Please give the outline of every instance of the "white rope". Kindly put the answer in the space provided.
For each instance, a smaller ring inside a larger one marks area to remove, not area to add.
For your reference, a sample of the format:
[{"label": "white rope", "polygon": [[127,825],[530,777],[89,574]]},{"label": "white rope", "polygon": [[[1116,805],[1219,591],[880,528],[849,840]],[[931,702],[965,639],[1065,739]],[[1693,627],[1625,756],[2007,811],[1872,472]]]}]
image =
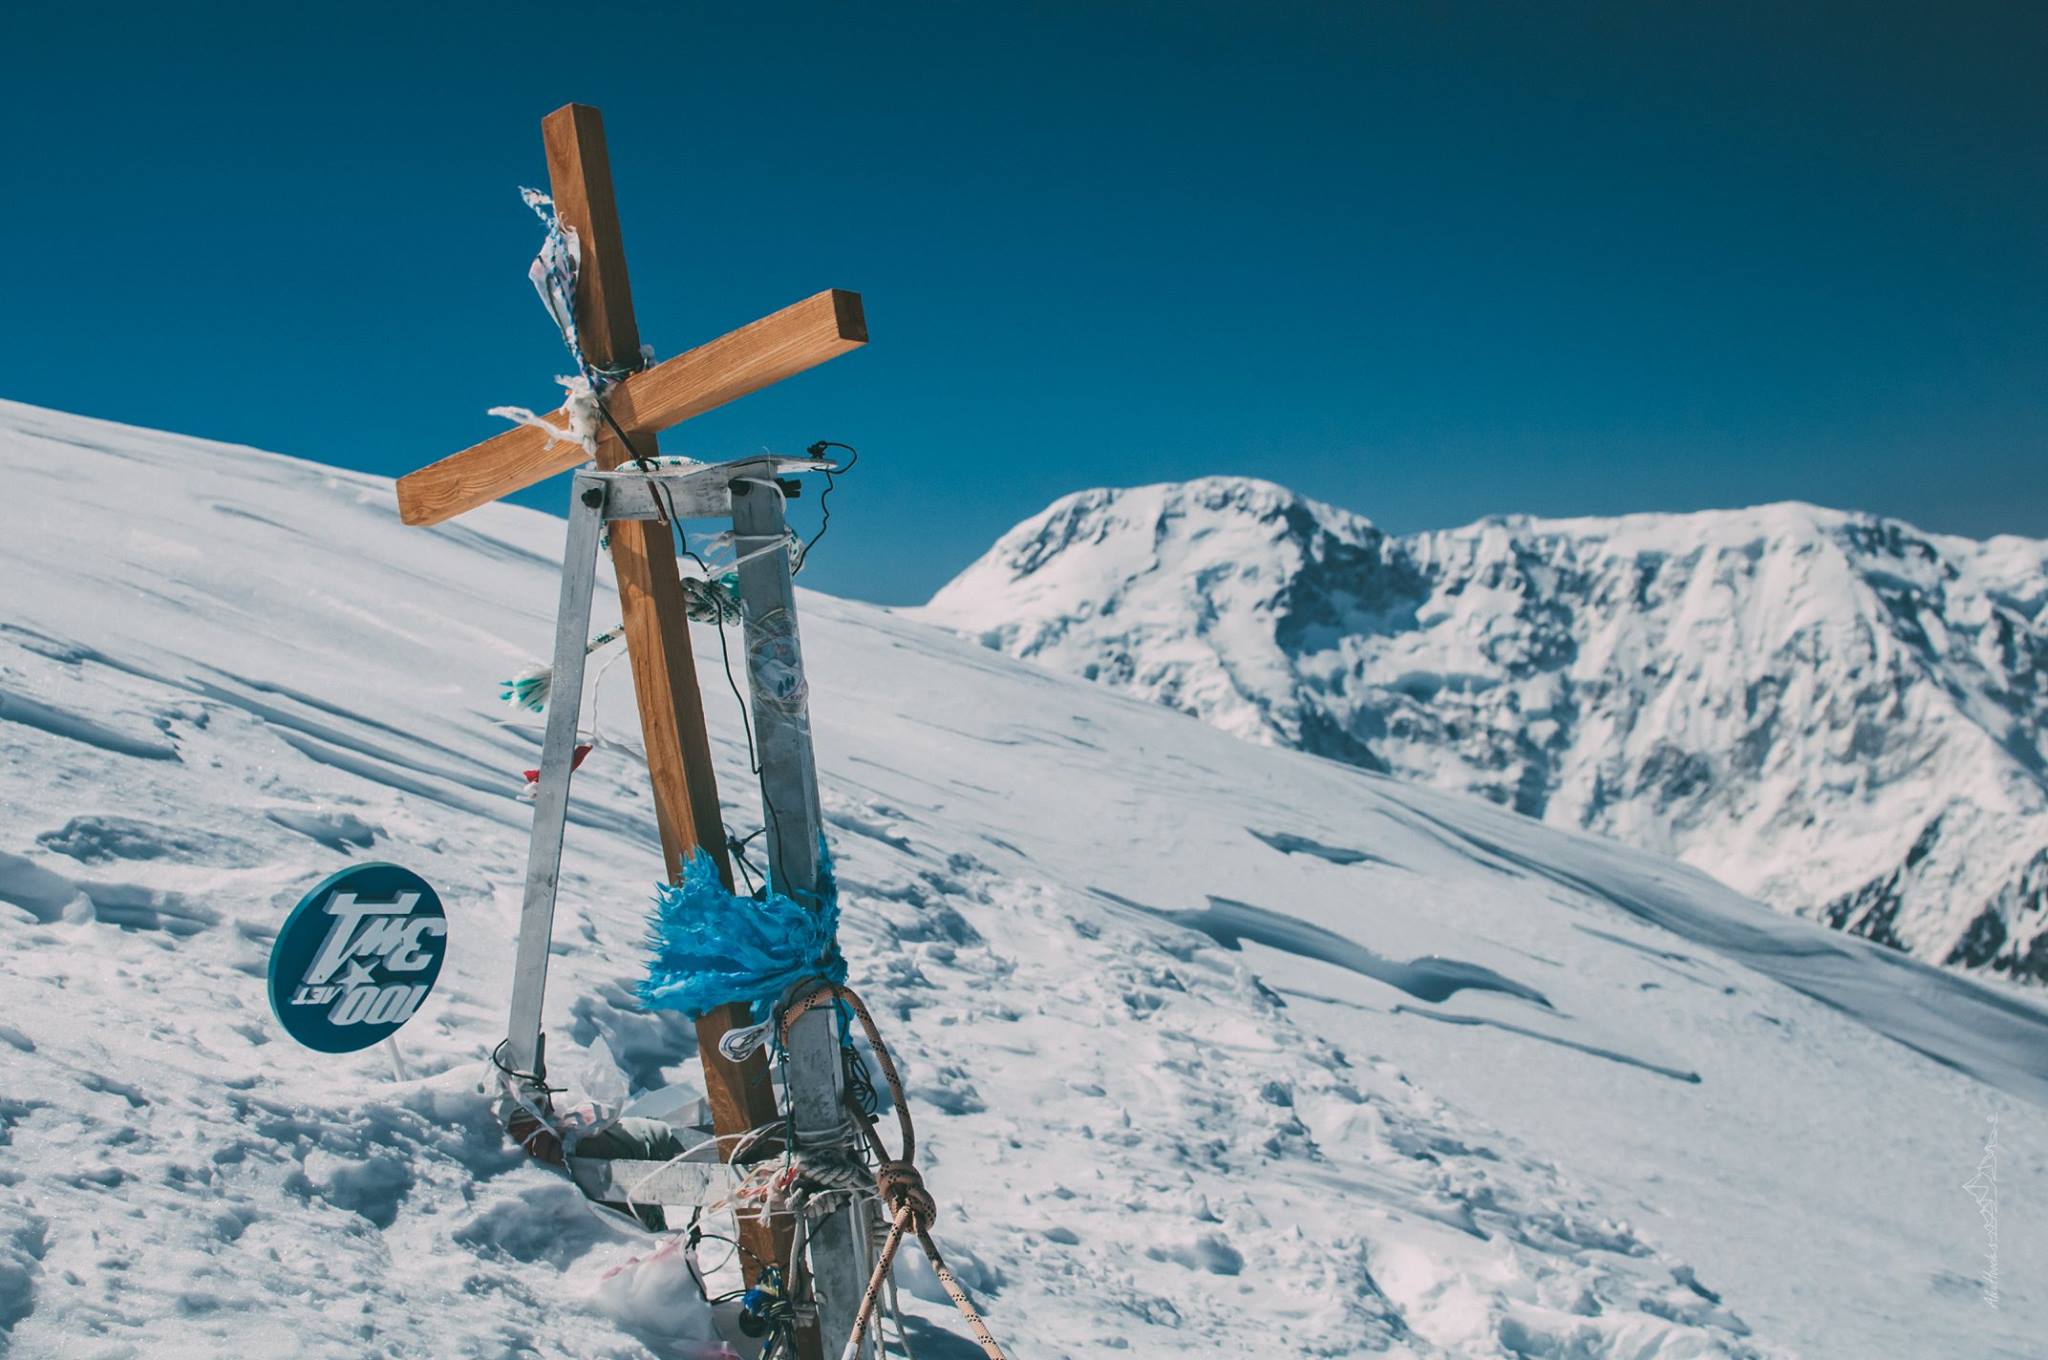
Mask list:
[{"label": "white rope", "polygon": [[559,442],[573,442],[594,458],[601,416],[596,391],[589,378],[580,375],[557,375],[555,380],[565,391],[563,410],[566,416],[565,424],[559,425],[525,407],[505,405],[488,408],[487,414],[540,430],[547,435],[547,448]]},{"label": "white rope", "polygon": [[747,563],[772,554],[777,551],[792,552],[800,541],[797,535],[792,531],[785,530],[781,535],[734,535],[735,547],[740,540],[768,540],[766,546],[736,556],[729,569],[734,570]]},{"label": "white rope", "polygon": [[872,1194],[874,1189],[873,1174],[866,1167],[850,1161],[797,1157],[796,1162],[799,1177],[831,1191],[863,1192]]},{"label": "white rope", "polygon": [[509,405],[489,407],[486,414],[540,430],[549,437],[546,446],[551,449],[556,442],[572,441],[580,443],[567,425],[557,425],[528,408]]},{"label": "white rope", "polygon": [[775,1025],[775,1020],[772,1016],[767,1020],[751,1026],[733,1027],[720,1037],[718,1045],[721,1055],[734,1064],[742,1064],[767,1042]]},{"label": "white rope", "polygon": [[786,507],[788,498],[787,494],[777,480],[749,477],[733,478],[732,485],[739,485],[743,484],[766,487],[773,490]]},{"label": "white rope", "polygon": [[[802,540],[793,530],[786,529],[780,534],[739,534],[728,529],[695,541],[698,546],[696,556],[704,560],[705,580],[715,584],[717,577],[736,571],[745,564],[773,554],[779,550],[789,553],[793,559]],[[740,552],[738,546],[742,540],[763,543],[762,547]],[[714,559],[714,555],[730,548],[736,555],[729,560]]]},{"label": "white rope", "polygon": [[[721,1140],[715,1135],[711,1139],[705,1140],[666,1160],[658,1166],[647,1172],[626,1189],[625,1199],[629,1209],[637,1215],[641,1206],[636,1197],[638,1192],[643,1191],[660,1174],[676,1164],[689,1159],[706,1148],[715,1149]],[[647,1207],[661,1207],[656,1204],[651,1204]]]},{"label": "white rope", "polygon": [[[886,1283],[888,1306],[895,1324],[897,1342],[901,1347],[907,1360],[915,1360],[901,1306],[895,1274],[892,1268]],[[879,1326],[875,1338],[878,1354],[882,1352],[883,1346]]]},{"label": "white rope", "polygon": [[619,660],[629,654],[629,650],[621,649],[610,656],[599,668],[592,686],[592,694],[589,707],[591,720],[590,743],[594,748],[606,745],[600,731],[600,719],[602,686],[609,671]]},{"label": "white rope", "polygon": [[[666,1160],[640,1177],[626,1190],[626,1203],[636,1214],[640,1207],[635,1194],[643,1190],[661,1173],[707,1149],[714,1149],[726,1139],[739,1139],[730,1158],[726,1159],[726,1164],[743,1154],[751,1144],[751,1140],[781,1127],[781,1120],[758,1126],[737,1134],[715,1135]],[[707,1211],[716,1211],[726,1206],[730,1200],[730,1196],[706,1207]],[[660,1207],[652,1204],[647,1207]]]}]

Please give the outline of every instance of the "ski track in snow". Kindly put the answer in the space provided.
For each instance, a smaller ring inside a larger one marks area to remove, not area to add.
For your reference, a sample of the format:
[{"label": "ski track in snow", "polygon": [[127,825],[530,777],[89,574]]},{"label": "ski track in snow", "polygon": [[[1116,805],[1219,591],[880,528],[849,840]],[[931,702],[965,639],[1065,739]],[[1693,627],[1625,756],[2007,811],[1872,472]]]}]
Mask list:
[{"label": "ski track in snow", "polygon": [[[804,595],[821,771],[854,975],[905,1067],[948,1256],[1017,1356],[1335,1355],[1581,1357],[2035,1355],[2042,1325],[2048,1020],[2039,1007],[1766,911],[1678,865],[1316,759],[1248,746],[1181,717],[1026,668],[883,609]],[[0,1047],[0,1352],[17,1356],[687,1355],[625,1286],[662,1280],[651,1249],[593,1218],[570,1186],[510,1151],[476,1090],[485,1051],[500,1037],[530,815],[515,796],[532,735],[498,725],[495,682],[548,644],[561,521],[497,506],[430,533],[398,526],[388,482],[255,452],[0,404]],[[657,854],[638,755],[603,747],[577,777],[548,1004],[553,1068],[572,1073],[601,1037],[637,1088],[691,1079],[695,1044],[684,1021],[631,1002]],[[437,885],[452,923],[443,981],[400,1040],[409,1080],[381,1052],[326,1059],[290,1044],[266,1006],[266,949],[297,896],[352,857],[397,859]],[[1977,1299],[1982,1230],[1966,1193],[1991,1114],[2000,1120],[2003,1306]],[[757,821],[715,643],[696,632],[728,821]],[[51,519],[34,494],[55,465],[146,520]],[[929,1275],[911,1280],[920,1356],[971,1356]],[[604,732],[634,732],[629,678],[602,692]]]}]

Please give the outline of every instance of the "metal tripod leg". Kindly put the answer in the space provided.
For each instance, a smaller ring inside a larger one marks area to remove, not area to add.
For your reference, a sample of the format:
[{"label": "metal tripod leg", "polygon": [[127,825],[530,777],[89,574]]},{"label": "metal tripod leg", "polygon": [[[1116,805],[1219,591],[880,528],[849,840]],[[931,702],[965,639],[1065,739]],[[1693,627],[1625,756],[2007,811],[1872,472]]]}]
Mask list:
[{"label": "metal tripod leg", "polygon": [[[786,539],[784,499],[769,469],[758,481],[736,480],[731,489],[749,678],[763,797],[768,874],[775,888],[801,903],[816,904],[821,875],[822,825],[790,559],[785,551],[760,551]],[[842,1095],[844,1079],[835,1007],[808,1012],[792,1026],[789,1044],[790,1099],[800,1154],[852,1157],[854,1133]],[[810,1257],[819,1305],[819,1325],[824,1356],[839,1357],[849,1339],[870,1269],[863,1203],[845,1202],[810,1230]]]},{"label": "metal tripod leg", "polygon": [[513,983],[507,1061],[512,1070],[542,1076],[541,1017],[574,751],[577,736],[598,542],[604,518],[605,486],[579,475],[573,487],[567,534],[546,722]]}]

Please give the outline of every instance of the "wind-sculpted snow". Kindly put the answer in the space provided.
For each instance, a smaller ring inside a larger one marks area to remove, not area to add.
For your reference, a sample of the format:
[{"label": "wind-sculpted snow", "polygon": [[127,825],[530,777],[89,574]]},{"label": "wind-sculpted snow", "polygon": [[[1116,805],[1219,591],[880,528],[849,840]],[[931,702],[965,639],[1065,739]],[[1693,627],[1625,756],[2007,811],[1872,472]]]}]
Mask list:
[{"label": "wind-sculpted snow", "polygon": [[1396,1014],[1424,1016],[1443,1023],[1467,1026],[1488,1026],[1548,1043],[1558,1044],[1600,1058],[1688,1083],[1700,1082],[1698,1072],[1683,1071],[1613,1050],[1541,1032],[1503,1020],[1476,1016],[1452,1015],[1413,1006],[1397,1005],[1394,1009]]},{"label": "wind-sculpted snow", "polygon": [[54,735],[97,746],[115,753],[151,759],[177,759],[176,749],[160,737],[127,732],[21,694],[11,694],[0,688],[0,720],[40,728]]},{"label": "wind-sculpted snow", "polygon": [[1928,960],[2041,983],[2048,973],[2048,544],[2007,537],[1982,543],[1921,533],[1899,522],[1788,504],[1750,510],[1598,520],[1492,519],[1458,530],[1391,538],[1362,518],[1255,480],[1215,478],[1184,484],[1077,493],[1015,528],[919,613],[999,648],[1201,717],[1228,732],[1483,796],[1554,824],[1597,831],[1698,865],[1743,893]]},{"label": "wind-sculpted snow", "polygon": [[1211,896],[1206,907],[1195,909],[1164,909],[1149,907],[1103,892],[1103,897],[1201,933],[1227,949],[1238,950],[1248,941],[1339,967],[1396,988],[1420,1000],[1439,1003],[1468,988],[1517,997],[1549,1010],[1550,1004],[1542,994],[1484,966],[1453,959],[1430,957],[1401,963],[1389,960],[1337,933],[1249,904]]},{"label": "wind-sculpted snow", "polygon": [[[2025,1356],[2038,1353],[2048,1132],[2039,1065],[2048,1016],[1807,923],[1771,914],[1673,863],[1329,761],[1255,746],[878,609],[806,592],[802,604],[825,803],[852,970],[904,1065],[947,1254],[1020,1357],[1370,1355],[1437,1357]],[[0,1347],[11,1356],[688,1356],[702,1315],[673,1245],[617,1235],[561,1180],[508,1147],[477,1088],[486,1052],[502,1034],[529,815],[517,796],[534,733],[502,724],[495,685],[547,644],[562,522],[503,507],[473,513],[454,534],[401,528],[388,483],[246,450],[0,405],[0,688],[82,722],[0,720]],[[688,1025],[633,1004],[657,855],[624,667],[595,700],[603,742],[576,778],[546,1018],[553,1073],[604,1072],[640,1093],[694,1078]],[[396,860],[436,885],[451,923],[442,981],[391,1052],[325,1059],[292,1045],[267,1009],[263,966],[282,917],[307,888],[353,858]],[[757,825],[737,718],[703,631],[696,638],[729,824]],[[1983,1159],[1988,1115],[1999,1120],[2002,1307],[1979,1301],[1980,1210],[1961,1186]],[[938,1283],[913,1264],[902,1274],[919,1356],[966,1355]],[[37,502],[60,475],[98,506],[148,506],[135,518],[46,515]],[[176,759],[92,739],[101,731],[143,737]]]}]

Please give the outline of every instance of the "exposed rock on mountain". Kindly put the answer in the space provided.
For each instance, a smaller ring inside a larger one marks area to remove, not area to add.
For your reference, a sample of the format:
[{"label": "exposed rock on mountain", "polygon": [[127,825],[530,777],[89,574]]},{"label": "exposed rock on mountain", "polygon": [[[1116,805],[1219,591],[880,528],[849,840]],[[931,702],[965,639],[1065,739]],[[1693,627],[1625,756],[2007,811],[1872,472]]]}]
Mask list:
[{"label": "exposed rock on mountain", "polygon": [[2004,536],[1984,542],[1923,533],[1898,521],[1801,505],[1611,519],[1494,518],[1454,530],[1390,537],[1362,517],[1254,479],[1216,478],[1068,496],[1010,532],[920,612],[995,647],[1187,712],[1237,735],[1484,796],[1529,815],[1675,855],[1772,904],[1937,961],[2038,982],[2048,979],[2048,793],[2043,733],[2048,723],[2048,543]]}]

